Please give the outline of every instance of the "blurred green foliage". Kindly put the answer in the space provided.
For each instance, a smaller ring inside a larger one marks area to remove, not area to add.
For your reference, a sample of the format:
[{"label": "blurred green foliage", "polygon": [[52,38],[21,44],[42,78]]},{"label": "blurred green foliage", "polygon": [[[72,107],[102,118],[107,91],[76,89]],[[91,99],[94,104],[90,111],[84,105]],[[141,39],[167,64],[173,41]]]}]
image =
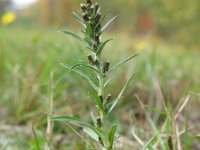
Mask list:
[{"label": "blurred green foliage", "polygon": [[[120,15],[115,23],[113,24],[112,29],[116,29],[116,30],[130,33],[134,36],[138,34],[153,34],[166,39],[172,42],[178,43],[186,46],[197,45],[199,48],[200,35],[199,37],[200,19],[199,15],[200,9],[200,0],[147,0],[117,0],[113,1],[101,0],[97,0],[101,4],[104,9],[103,11],[109,10],[111,15],[107,19],[111,16],[118,14]],[[37,25],[66,26],[66,25],[73,26],[79,26],[72,21],[73,17],[70,15],[72,10],[76,10],[80,12],[78,7],[81,0],[61,0],[57,1],[53,0],[38,0],[38,2],[35,6],[19,12],[18,19],[18,24],[24,24],[28,26],[33,25],[33,26]],[[8,8],[10,7],[8,1],[5,6],[5,1],[0,2],[0,12],[6,11],[5,7]]]},{"label": "blurred green foliage", "polygon": [[[14,126],[26,126],[34,124],[34,127],[42,132],[38,137],[40,139],[44,138],[44,134],[46,126],[46,115],[49,96],[53,93],[54,105],[54,114],[68,114],[79,117],[83,117],[89,118],[90,114],[90,108],[94,103],[88,95],[89,88],[87,82],[82,80],[82,78],[67,71],[59,65],[60,62],[65,63],[75,64],[77,59],[84,60],[85,56],[87,55],[81,45],[76,42],[57,33],[57,29],[43,28],[37,28],[37,33],[35,28],[24,28],[8,26],[0,28],[0,93],[1,97],[0,106],[0,113],[1,117],[0,124],[8,124]],[[200,86],[199,52],[186,50],[178,51],[177,48],[160,41],[158,45],[152,42],[145,46],[138,46],[144,48],[140,55],[131,63],[127,66],[123,66],[122,70],[114,73],[115,78],[113,78],[112,83],[108,88],[115,98],[123,85],[123,84],[132,73],[137,71],[137,77],[128,90],[126,96],[118,108],[114,111],[114,115],[110,119],[114,122],[124,122],[120,125],[120,129],[125,135],[129,135],[127,128],[130,124],[131,119],[127,119],[127,114],[135,115],[139,111],[134,94],[137,93],[146,104],[150,98],[155,102],[160,100],[156,95],[156,90],[154,87],[154,81],[155,77],[159,81],[164,96],[169,97],[173,106],[190,91],[198,94]],[[117,60],[121,60],[134,53],[134,45],[138,44],[132,37],[128,37],[120,33],[117,39],[107,46],[104,52],[105,57],[111,57],[111,65],[115,64]],[[63,147],[63,145],[68,145],[67,148],[76,149],[83,148],[82,141],[70,134],[68,134],[70,129],[62,130],[61,126],[55,126],[53,144],[58,143],[58,147]],[[16,137],[16,133],[4,136],[6,140],[10,140],[17,139],[13,143],[8,146],[12,149],[18,149],[14,148],[17,144],[20,150],[27,149],[35,145],[32,145],[34,138],[32,135],[32,131],[28,129],[29,134],[25,137],[24,133],[20,132],[20,138]],[[191,116],[195,121],[198,114],[199,102],[199,97],[191,97],[191,106],[193,109]],[[61,144],[56,140],[57,134],[62,132],[67,135],[69,140],[66,140]],[[53,87],[51,90],[50,75],[53,71]],[[138,38],[139,42],[143,40]],[[123,119],[127,121],[119,121]],[[134,125],[138,123],[134,121]]]}]

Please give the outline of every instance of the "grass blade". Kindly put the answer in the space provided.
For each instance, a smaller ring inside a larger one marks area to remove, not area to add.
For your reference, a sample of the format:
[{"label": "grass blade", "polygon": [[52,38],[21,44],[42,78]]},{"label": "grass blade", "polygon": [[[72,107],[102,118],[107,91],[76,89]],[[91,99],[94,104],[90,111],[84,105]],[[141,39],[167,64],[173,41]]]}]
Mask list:
[{"label": "grass blade", "polygon": [[161,115],[167,116],[168,114],[168,113],[158,109],[154,108],[155,107],[145,105],[145,107],[152,111],[160,114]]},{"label": "grass blade", "polygon": [[146,116],[148,121],[150,124],[155,135],[157,135],[158,139],[158,143],[159,142],[162,149],[163,150],[167,150],[165,146],[164,145],[164,144],[161,133],[158,128],[157,128],[155,124],[149,115],[146,111],[145,107],[141,100],[140,99],[136,94],[135,96],[142,108],[145,113]]},{"label": "grass blade", "polygon": [[158,135],[153,136],[144,146],[143,146],[141,150],[147,150],[147,148],[151,145]]}]

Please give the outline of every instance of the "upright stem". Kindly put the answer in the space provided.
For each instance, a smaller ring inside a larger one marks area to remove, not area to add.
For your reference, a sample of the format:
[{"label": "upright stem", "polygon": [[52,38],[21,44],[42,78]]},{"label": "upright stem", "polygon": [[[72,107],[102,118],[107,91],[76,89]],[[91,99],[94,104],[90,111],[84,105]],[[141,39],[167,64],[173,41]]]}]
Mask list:
[{"label": "upright stem", "polygon": [[99,128],[101,133],[99,137],[99,143],[102,147],[110,150],[112,148],[107,148],[110,146],[106,146],[109,144],[108,140],[108,135],[106,131],[106,109],[104,105],[105,101],[104,85],[106,72],[109,70],[109,63],[108,61],[104,62],[105,61],[101,59],[101,50],[104,46],[102,44],[101,38],[102,34],[102,30],[101,25],[103,16],[101,14],[100,8],[98,3],[91,2],[93,1],[91,0],[86,0],[86,4],[81,4],[81,9],[83,13],[82,16],[83,21],[85,25],[85,29],[84,34],[85,34],[85,38],[84,38],[89,48],[92,52],[88,56],[89,63],[98,70],[98,73],[96,73],[96,76],[98,80],[98,87],[97,91],[96,91],[101,101],[102,106],[103,107],[98,109],[99,116],[96,120],[97,124],[97,128]]}]

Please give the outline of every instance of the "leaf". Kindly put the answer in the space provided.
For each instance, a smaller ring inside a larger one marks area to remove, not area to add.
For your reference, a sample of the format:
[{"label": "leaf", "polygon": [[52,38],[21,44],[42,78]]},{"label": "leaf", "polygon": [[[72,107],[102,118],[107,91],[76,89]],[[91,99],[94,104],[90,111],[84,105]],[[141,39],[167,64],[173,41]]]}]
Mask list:
[{"label": "leaf", "polygon": [[112,38],[107,40],[101,44],[97,51],[97,54],[101,54],[102,50],[103,50],[107,43],[114,39],[115,38]]},{"label": "leaf", "polygon": [[98,24],[102,24],[102,23],[106,17],[108,13],[108,9],[102,16],[99,22],[95,27],[95,29],[100,25]]},{"label": "leaf", "polygon": [[93,112],[90,113],[92,120],[92,121],[95,126],[96,122],[96,119]]},{"label": "leaf", "polygon": [[90,128],[84,128],[83,131],[88,134],[91,138],[98,142],[98,135]]},{"label": "leaf", "polygon": [[72,71],[78,68],[83,66],[84,67],[91,69],[96,72],[99,73],[100,73],[97,69],[90,65],[79,63],[81,64],[77,64],[73,66],[72,67],[71,69]]},{"label": "leaf", "polygon": [[96,128],[91,125],[85,122],[80,119],[75,117],[65,116],[55,116],[57,117],[52,117],[51,119],[52,121],[67,122],[81,125],[85,126],[89,128],[94,131],[97,135],[100,135],[99,131],[95,129]]},{"label": "leaf", "polygon": [[104,116],[105,114],[103,106],[103,103],[99,97],[96,93],[90,93],[90,94],[95,101],[98,108],[99,112],[101,116]]},{"label": "leaf", "polygon": [[85,42],[84,39],[77,35],[71,32],[67,31],[58,31],[62,33],[63,33],[63,34],[71,37],[79,41],[84,42]]},{"label": "leaf", "polygon": [[109,103],[108,105],[112,105],[110,106],[109,107],[108,114],[112,111],[122,97],[127,88],[131,81],[135,76],[135,74],[133,74],[126,83],[122,89],[118,96],[115,100],[111,102],[111,104]]},{"label": "leaf", "polygon": [[109,25],[118,17],[118,16],[119,15],[115,16],[112,18],[102,27],[101,32],[102,33],[106,30]]},{"label": "leaf", "polygon": [[106,17],[108,13],[108,10],[106,11],[105,12],[101,18],[100,21],[100,23],[102,23]]},{"label": "leaf", "polygon": [[117,129],[117,125],[114,125],[110,131],[109,134],[109,136],[110,148],[114,147],[113,146],[113,145],[115,138],[115,134]]},{"label": "leaf", "polygon": [[72,12],[72,14],[80,24],[84,27],[85,27],[85,25],[84,21],[76,12]]},{"label": "leaf", "polygon": [[98,88],[92,79],[90,79],[90,77],[79,70],[71,70],[72,67],[71,66],[67,64],[63,64],[61,63],[60,65],[67,69],[76,73],[85,78],[92,87],[93,87],[97,92]]},{"label": "leaf", "polygon": [[130,60],[139,55],[140,54],[136,54],[134,55],[133,55],[129,57],[124,60],[120,61],[119,63],[115,65],[110,69],[108,73],[109,73],[117,69],[117,68]]},{"label": "leaf", "polygon": [[87,143],[87,142],[83,136],[75,129],[73,129],[75,128],[71,126],[73,125],[67,124],[67,127],[76,135],[83,141],[86,143]]},{"label": "leaf", "polygon": [[93,38],[94,37],[93,33],[93,30],[91,24],[87,22],[86,25],[86,30],[90,38]]}]

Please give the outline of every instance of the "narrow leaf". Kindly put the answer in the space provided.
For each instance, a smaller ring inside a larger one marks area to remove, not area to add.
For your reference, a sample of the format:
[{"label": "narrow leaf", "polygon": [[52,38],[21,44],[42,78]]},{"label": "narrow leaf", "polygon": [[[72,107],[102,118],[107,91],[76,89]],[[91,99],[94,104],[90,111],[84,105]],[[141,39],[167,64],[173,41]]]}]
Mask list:
[{"label": "narrow leaf", "polygon": [[73,125],[67,124],[67,127],[76,135],[84,142],[87,143],[87,142],[83,136],[73,127],[71,126]]},{"label": "narrow leaf", "polygon": [[84,39],[77,35],[71,32],[67,31],[58,31],[62,33],[63,33],[63,34],[71,37],[79,41],[84,42],[85,42]]},{"label": "narrow leaf", "polygon": [[85,27],[85,25],[84,21],[76,12],[72,12],[72,14],[80,24],[84,27]]},{"label": "narrow leaf", "polygon": [[67,64],[63,64],[61,63],[60,65],[67,69],[76,73],[85,78],[93,88],[97,91],[98,89],[96,85],[92,79],[87,75],[79,70],[71,70],[72,67],[71,66]]},{"label": "narrow leaf", "polygon": [[99,112],[101,115],[102,116],[104,116],[105,112],[104,113],[103,103],[99,97],[96,93],[90,93],[90,94],[95,101],[96,104],[98,108]]},{"label": "narrow leaf", "polygon": [[93,112],[90,113],[92,120],[94,126],[96,123],[96,119]]},{"label": "narrow leaf", "polygon": [[99,25],[99,24],[103,24],[102,23],[106,17],[108,13],[108,9],[102,16],[99,23],[95,26],[95,30]]},{"label": "narrow leaf", "polygon": [[110,131],[109,134],[109,136],[110,148],[114,147],[113,146],[113,145],[115,138],[115,134],[117,129],[117,125],[114,125]]},{"label": "narrow leaf", "polygon": [[103,50],[107,43],[114,39],[115,38],[112,38],[107,40],[101,44],[97,51],[97,54],[101,54],[102,50]]},{"label": "narrow leaf", "polygon": [[123,95],[131,81],[135,76],[135,74],[133,74],[126,83],[119,94],[117,98],[113,101],[112,102],[110,108],[109,106],[108,114],[112,111],[120,100],[121,100]]},{"label": "narrow leaf", "polygon": [[100,73],[97,69],[90,65],[79,63],[81,64],[77,64],[73,66],[72,67],[71,69],[72,71],[80,67],[85,67],[90,69],[98,73]]},{"label": "narrow leaf", "polygon": [[75,117],[65,116],[58,116],[56,117],[52,117],[51,120],[54,121],[67,122],[81,125],[85,126],[89,128],[94,131],[97,135],[100,135],[99,131],[95,129],[96,128],[91,125],[85,122],[80,119]]},{"label": "narrow leaf", "polygon": [[106,17],[108,13],[108,10],[106,11],[105,12],[102,16],[100,20],[100,23],[102,23]]},{"label": "narrow leaf", "polygon": [[135,57],[139,55],[140,54],[136,54],[134,55],[133,55],[129,57],[124,60],[121,61],[117,64],[112,67],[109,71],[109,73],[115,70],[120,66],[129,61]]},{"label": "narrow leaf", "polygon": [[90,38],[93,38],[93,30],[91,24],[87,22],[86,26],[86,30]]},{"label": "narrow leaf", "polygon": [[115,16],[112,18],[102,27],[101,32],[102,33],[106,30],[109,25],[118,17],[118,16],[119,15]]},{"label": "narrow leaf", "polygon": [[91,138],[98,142],[98,135],[95,133],[97,132],[95,132],[90,128],[84,128],[83,131],[88,134]]}]

